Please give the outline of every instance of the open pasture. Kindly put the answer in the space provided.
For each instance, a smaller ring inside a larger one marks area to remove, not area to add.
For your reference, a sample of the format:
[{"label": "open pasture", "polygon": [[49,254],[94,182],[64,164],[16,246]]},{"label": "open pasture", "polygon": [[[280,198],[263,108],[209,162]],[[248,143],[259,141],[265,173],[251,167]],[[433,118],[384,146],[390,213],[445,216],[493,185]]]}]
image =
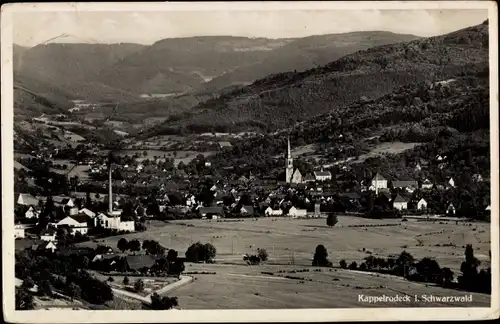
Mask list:
[{"label": "open pasture", "polygon": [[[410,282],[401,278],[347,270],[309,267],[308,272],[284,273],[277,272],[301,268],[302,267],[264,265],[256,266],[213,264],[188,264],[187,271],[201,270],[217,274],[208,274],[194,275],[195,279],[192,283],[179,288],[168,295],[178,297],[180,307],[186,309],[215,309],[219,308],[242,309],[250,309],[263,308],[267,309],[288,308],[337,308],[360,307],[480,307],[489,306],[491,296],[480,294],[472,294],[472,303],[454,302],[434,302],[430,304],[423,301],[421,295],[446,296],[462,296],[471,295],[470,293],[444,289],[422,283]],[[412,298],[411,302],[367,304],[358,300],[358,295],[373,296],[401,296],[408,295]],[[415,294],[419,297],[418,303],[413,300]]]},{"label": "open pasture", "polygon": [[[216,263],[243,264],[242,255],[246,253],[256,253],[257,248],[267,249],[270,264],[286,265],[292,261],[295,265],[310,266],[316,245],[322,244],[327,248],[330,260],[336,266],[343,258],[349,263],[355,260],[358,264],[368,255],[383,257],[400,254],[404,250],[410,252],[415,258],[434,257],[442,267],[450,267],[455,273],[459,273],[460,265],[464,258],[464,248],[466,244],[472,244],[477,258],[482,262],[481,267],[489,266],[490,234],[489,224],[480,223],[464,224],[452,222],[425,222],[393,220],[376,220],[350,216],[338,216],[339,223],[333,228],[326,227],[326,219],[306,219],[268,218],[237,220],[195,220],[173,221],[162,226],[152,226],[145,232],[123,235],[129,240],[136,238],[142,241],[146,239],[159,241],[165,248],[176,249],[182,256],[191,243],[199,241],[203,243],[212,243],[217,249]],[[122,236],[113,236],[98,242],[115,247]],[[353,227],[353,225],[378,225],[369,227]],[[81,245],[97,245],[93,242],[85,242]]]}]

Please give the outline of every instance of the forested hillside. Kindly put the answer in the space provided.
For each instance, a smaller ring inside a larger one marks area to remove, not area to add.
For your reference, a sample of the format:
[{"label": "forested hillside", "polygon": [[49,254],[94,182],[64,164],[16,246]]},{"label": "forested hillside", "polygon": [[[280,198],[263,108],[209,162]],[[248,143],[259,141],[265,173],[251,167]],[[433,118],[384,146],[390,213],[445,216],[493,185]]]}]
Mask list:
[{"label": "forested hillside", "polygon": [[341,110],[352,102],[365,98],[370,99],[380,97],[403,85],[409,85],[425,81],[433,82],[462,76],[481,71],[488,67],[488,27],[486,23],[441,36],[415,40],[410,42],[380,46],[348,55],[322,67],[300,72],[281,73],[258,80],[249,86],[241,88],[200,104],[190,112],[173,118],[153,130],[149,134],[175,133],[182,129],[194,132],[242,130],[242,128],[272,131],[332,110]]}]

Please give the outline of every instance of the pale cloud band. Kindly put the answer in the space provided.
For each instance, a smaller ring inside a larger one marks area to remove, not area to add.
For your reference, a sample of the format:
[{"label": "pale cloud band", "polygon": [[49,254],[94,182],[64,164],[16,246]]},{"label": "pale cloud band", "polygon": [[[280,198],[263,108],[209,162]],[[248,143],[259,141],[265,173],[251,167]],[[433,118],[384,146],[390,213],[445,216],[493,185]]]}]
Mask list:
[{"label": "pale cloud band", "polygon": [[311,10],[223,11],[219,9],[215,11],[168,11],[146,12],[142,11],[128,12],[96,11],[18,12],[14,14],[14,43],[26,46],[33,46],[49,40],[61,42],[110,43],[128,42],[144,44],[150,44],[162,39],[181,37],[226,35],[235,36],[277,38],[289,38],[357,31],[371,31],[380,30],[426,37],[443,34],[483,22],[488,17],[487,9],[397,10]]}]

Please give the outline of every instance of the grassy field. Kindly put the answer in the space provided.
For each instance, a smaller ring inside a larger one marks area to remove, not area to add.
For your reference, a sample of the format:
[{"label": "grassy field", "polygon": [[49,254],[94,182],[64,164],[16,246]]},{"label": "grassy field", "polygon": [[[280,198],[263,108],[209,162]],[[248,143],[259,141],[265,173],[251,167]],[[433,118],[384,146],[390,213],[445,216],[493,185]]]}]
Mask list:
[{"label": "grassy field", "polygon": [[[198,241],[204,243],[211,242],[217,248],[217,259],[221,262],[240,262],[244,253],[254,253],[257,248],[264,248],[268,251],[271,263],[288,264],[293,257],[296,265],[310,266],[314,250],[318,244],[323,244],[328,250],[330,259],[336,266],[341,259],[359,262],[371,252],[373,255],[387,257],[405,250],[411,253],[415,258],[434,257],[442,267],[447,266],[457,273],[464,258],[464,248],[466,244],[472,244],[475,250],[475,254],[485,267],[489,264],[490,236],[489,224],[475,223],[470,226],[466,223],[457,225],[453,222],[426,222],[391,220],[374,220],[348,216],[338,216],[339,222],[334,228],[327,228],[325,219],[311,219],[295,220],[274,218],[248,219],[236,222],[208,220],[173,221],[164,226],[152,227],[144,232],[125,235],[129,239],[155,239],[166,247],[178,250],[182,255],[191,243]],[[103,240],[107,244],[115,247],[121,236],[115,236]],[[369,224],[376,225],[393,224],[397,226],[349,227],[360,224]],[[86,242],[82,245],[96,245],[92,242]]]},{"label": "grassy field", "polygon": [[[172,295],[178,296],[182,308],[217,308],[358,307],[363,306],[357,299],[358,294],[375,295],[418,294],[451,295],[458,296],[466,293],[406,281],[400,278],[338,269],[324,269],[320,272],[314,271],[311,262],[316,245],[322,244],[327,248],[330,260],[336,267],[343,258],[349,263],[355,261],[359,264],[368,254],[384,257],[398,254],[405,250],[411,253],[415,258],[434,257],[442,267],[450,267],[456,276],[460,274],[459,267],[464,258],[464,246],[471,243],[475,250],[475,255],[481,262],[481,268],[489,266],[490,233],[489,224],[475,223],[470,225],[451,222],[426,222],[391,220],[374,220],[348,216],[338,216],[339,222],[334,228],[327,227],[325,219],[312,219],[296,220],[272,218],[248,219],[241,221],[226,221],[204,220],[174,221],[163,226],[152,226],[145,232],[125,235],[128,240],[135,238],[157,240],[166,247],[178,250],[182,256],[190,244],[195,242],[212,243],[217,249],[216,264],[186,264],[186,274],[194,273],[195,281],[174,291]],[[270,259],[262,266],[247,266],[241,257],[245,253],[255,253],[257,248],[266,248]],[[488,306],[489,296],[479,294],[474,297],[474,304],[461,306]],[[279,271],[307,268],[310,272],[298,272],[291,275],[305,278],[299,280],[280,277],[287,274]],[[105,239],[104,243],[115,247],[121,235]],[[430,306],[421,302],[407,306]],[[86,242],[81,245],[94,246],[95,242]],[[374,226],[368,227],[352,227],[360,224]],[[200,274],[200,272],[215,272],[216,274]],[[392,307],[385,303],[377,306]],[[261,273],[270,271],[273,275]],[[431,306],[447,306],[437,304]]]}]

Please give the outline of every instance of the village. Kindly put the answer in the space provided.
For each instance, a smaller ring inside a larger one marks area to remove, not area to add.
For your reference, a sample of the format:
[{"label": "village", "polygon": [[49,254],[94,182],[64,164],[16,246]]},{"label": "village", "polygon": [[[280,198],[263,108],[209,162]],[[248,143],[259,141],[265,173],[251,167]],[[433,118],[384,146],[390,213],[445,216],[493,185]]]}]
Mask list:
[{"label": "village", "polygon": [[[140,161],[128,156],[112,164],[101,156],[87,158],[78,162],[78,166],[89,164],[85,182],[75,176],[67,181],[74,187],[84,187],[87,191],[72,191],[69,195],[37,196],[22,192],[16,193],[15,226],[15,236],[17,240],[35,239],[32,248],[57,250],[57,231],[79,237],[80,241],[105,233],[123,233],[147,230],[147,220],[250,218],[266,217],[305,218],[325,218],[330,214],[343,214],[355,217],[384,218],[433,218],[463,221],[472,218],[460,214],[461,201],[454,199],[437,201],[433,195],[436,190],[445,192],[457,189],[454,179],[450,178],[444,183],[433,184],[429,179],[410,180],[386,179],[381,173],[376,173],[368,184],[363,181],[342,192],[332,181],[342,181],[343,172],[336,173],[333,180],[331,171],[322,169],[303,175],[294,165],[289,139],[285,167],[285,182],[274,179],[258,179],[251,174],[234,179],[199,175],[194,177],[167,159],[144,160]],[[202,155],[190,162],[198,168],[211,169],[211,164]],[[491,208],[489,204],[476,211],[480,219],[487,220]],[[472,177],[475,182],[485,181],[481,175],[477,174]],[[101,194],[87,189],[101,188]],[[107,194],[102,193],[102,188],[109,190]],[[40,215],[47,221],[40,222]],[[126,194],[133,191],[134,196]]]}]

